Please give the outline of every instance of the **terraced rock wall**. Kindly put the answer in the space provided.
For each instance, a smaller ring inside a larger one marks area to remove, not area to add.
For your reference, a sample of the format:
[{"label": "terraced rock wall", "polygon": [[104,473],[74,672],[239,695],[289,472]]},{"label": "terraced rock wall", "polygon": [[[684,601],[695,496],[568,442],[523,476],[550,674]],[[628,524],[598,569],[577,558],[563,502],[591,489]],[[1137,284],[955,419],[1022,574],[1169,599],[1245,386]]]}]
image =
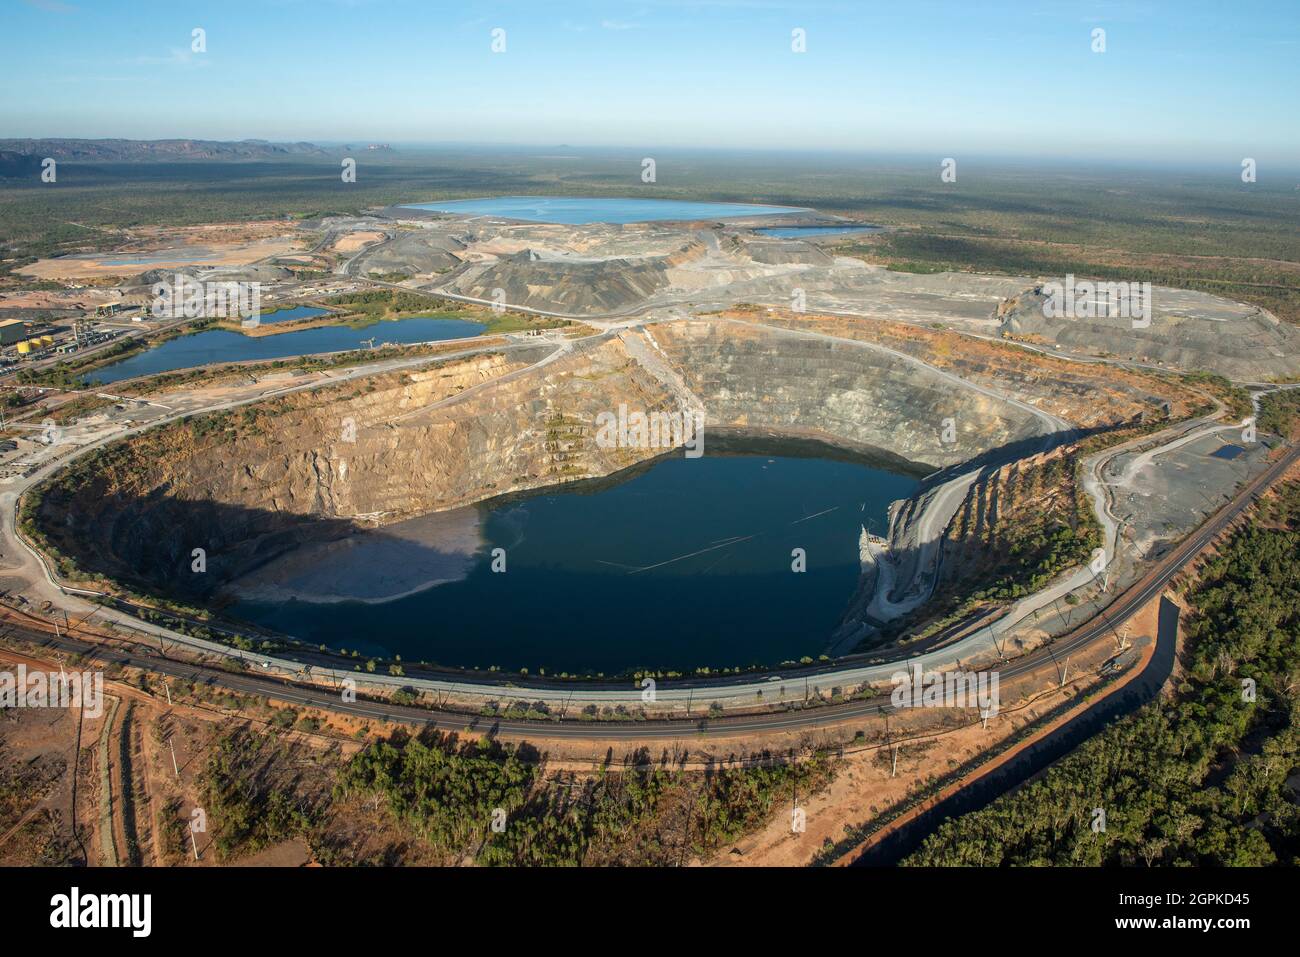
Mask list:
[{"label": "terraced rock wall", "polygon": [[[627,401],[643,409],[666,404],[661,385],[627,357],[615,340],[576,351],[547,367],[547,377],[510,377],[550,350],[478,357],[414,372],[384,375],[322,392],[301,393],[226,414],[197,417],[121,443],[65,473],[44,495],[39,520],[45,536],[84,570],[135,583],[165,581],[188,590],[208,591],[303,541],[343,537],[356,529],[474,502],[502,493],[608,474],[658,454],[652,450],[599,448],[590,428],[597,414]],[[204,547],[210,566],[202,577],[190,575],[191,551]]]},{"label": "terraced rock wall", "polygon": [[[45,491],[38,525],[51,544],[85,570],[121,580],[206,593],[306,540],[329,540],[415,516],[470,504],[501,494],[606,476],[664,453],[662,448],[602,448],[596,441],[598,415],[619,410],[673,413],[698,403],[706,415],[705,454],[709,428],[813,438],[926,471],[970,460],[992,450],[1036,449],[1054,420],[909,356],[850,342],[720,319],[659,324],[566,344],[520,345],[405,372],[386,373],[167,425],[76,462]],[[198,578],[189,572],[193,548],[206,549],[209,570]],[[998,369],[983,364],[969,372],[997,383]]]},{"label": "terraced rock wall", "polygon": [[710,425],[824,437],[848,446],[885,451],[912,462],[936,468],[962,462],[979,454],[1041,434],[1045,427],[1030,413],[942,376],[932,369],[880,351],[798,335],[718,322],[658,324],[652,331],[666,355],[704,405]]}]

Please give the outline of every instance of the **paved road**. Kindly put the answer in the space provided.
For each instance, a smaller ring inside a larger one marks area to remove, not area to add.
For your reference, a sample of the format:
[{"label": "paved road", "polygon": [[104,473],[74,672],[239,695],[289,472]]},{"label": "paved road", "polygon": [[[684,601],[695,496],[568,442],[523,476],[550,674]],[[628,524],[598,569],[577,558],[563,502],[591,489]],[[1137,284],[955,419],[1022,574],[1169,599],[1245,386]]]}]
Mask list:
[{"label": "paved road", "polygon": [[[806,692],[798,686],[814,681],[824,686],[852,687],[887,682],[899,667],[899,662],[872,662],[848,665],[837,663],[777,677],[766,675],[746,681],[694,680],[675,681],[658,689],[658,701],[693,711],[715,701],[728,705],[753,702],[760,692],[768,700],[800,700]],[[572,687],[533,687],[527,682],[496,686],[435,676],[392,678],[386,675],[363,675],[362,684],[395,687],[410,685],[438,694],[503,697],[544,700],[556,711],[571,706],[574,711],[588,704],[609,705],[639,701],[639,693],[625,685],[580,684]],[[71,587],[58,590],[40,558],[16,540],[12,526],[12,503],[21,488],[13,487],[0,494],[0,539],[5,543],[4,551],[20,557],[21,567],[15,571],[39,589],[36,595],[85,613],[93,607],[73,598]],[[977,641],[990,655],[995,649],[982,631],[955,645],[919,656],[920,663],[929,670],[948,670],[970,660]],[[100,614],[138,632],[161,635],[165,630],[106,608]],[[168,639],[218,653],[229,653],[229,649],[166,632]],[[269,659],[269,666],[286,676],[302,671],[301,663]],[[326,383],[317,381],[284,386],[260,396],[320,387]],[[335,382],[375,370],[361,365],[333,377]],[[27,478],[24,487],[67,462],[51,464]],[[389,360],[389,364],[422,363],[452,357],[445,355],[407,360]],[[78,453],[122,435],[101,436]],[[251,400],[245,396],[216,407],[232,407]],[[173,410],[171,418],[197,410]],[[350,673],[344,670],[333,677],[340,678]],[[454,355],[477,350],[470,348]]]},{"label": "paved road", "polygon": [[[659,689],[659,701],[703,707],[712,700],[726,703],[751,702],[759,691],[778,700],[796,700],[802,694],[798,686],[808,680],[827,685],[854,686],[883,683],[899,668],[899,661],[850,666],[832,665],[771,679],[766,676],[749,682],[679,681]],[[573,688],[533,688],[526,685],[486,687],[477,683],[431,678],[390,679],[386,676],[362,676],[365,682],[395,687],[406,683],[439,693],[487,693],[504,697],[545,699],[556,711],[571,704],[575,710],[588,703],[618,704],[638,697],[625,686],[616,689],[611,686],[578,685]],[[0,509],[3,513],[0,536],[5,542],[5,553],[12,551],[23,561],[20,571],[42,588],[41,596],[56,600],[69,601],[69,595],[58,592],[43,563],[12,539],[12,501],[21,489],[13,486],[0,495]],[[969,649],[962,645],[920,657],[926,667],[941,671],[969,659]],[[443,360],[477,350],[468,349],[460,353],[404,360],[390,360],[382,365],[392,367]],[[283,386],[257,396],[263,399],[273,395],[323,386],[326,380]],[[336,382],[376,371],[377,366],[358,366],[331,377]],[[170,415],[138,427],[135,431],[199,409],[173,410]],[[129,627],[152,634],[163,631],[143,622],[131,621]],[[270,663],[288,673],[301,670],[301,665],[288,661]],[[252,399],[243,397],[213,406],[203,411],[236,406]],[[1048,418],[1044,423],[1048,432],[1068,424]],[[53,465],[29,477],[28,485],[60,465]],[[81,448],[80,452],[131,432],[123,432]],[[101,615],[126,619],[108,610],[101,610]],[[546,362],[565,353],[563,348],[548,356]],[[205,643],[191,640],[186,642],[201,647]],[[186,640],[170,634],[170,640]],[[853,345],[865,345],[853,339]]]},{"label": "paved road", "polygon": [[[725,737],[799,731],[893,710],[886,696],[834,705],[764,715],[629,722],[613,722],[501,720],[452,712],[440,712],[376,701],[343,702],[337,692],[294,684],[252,674],[235,674],[221,669],[98,645],[65,636],[55,638],[29,628],[17,627],[13,631],[46,647],[86,655],[106,662],[131,663],[161,674],[222,687],[235,692],[271,696],[288,703],[316,707],[343,714],[458,731],[468,728],[480,733],[491,731],[513,737],[539,739],[678,739],[686,737]],[[1115,633],[1119,626],[1165,589],[1169,582],[1246,508],[1300,458],[1300,446],[1288,448],[1279,460],[1244,487],[1233,500],[1156,564],[1096,617],[1043,649],[1012,661],[999,670],[1002,680],[1024,675]]]}]

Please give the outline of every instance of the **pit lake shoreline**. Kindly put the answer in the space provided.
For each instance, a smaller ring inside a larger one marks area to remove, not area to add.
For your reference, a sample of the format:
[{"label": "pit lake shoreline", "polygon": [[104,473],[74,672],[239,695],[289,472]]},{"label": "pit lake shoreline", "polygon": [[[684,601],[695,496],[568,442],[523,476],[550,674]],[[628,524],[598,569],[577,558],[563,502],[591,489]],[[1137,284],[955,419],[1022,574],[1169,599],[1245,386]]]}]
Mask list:
[{"label": "pit lake shoreline", "polygon": [[[871,456],[843,449],[826,458],[824,442],[730,437],[693,461],[678,452],[602,478],[499,496],[467,508],[431,514],[454,526],[454,544],[422,538],[402,523],[358,532],[355,543],[331,549],[332,563],[317,566],[292,553],[273,560],[226,591],[225,614],[312,645],[440,667],[593,676],[624,674],[640,669],[677,671],[775,665],[821,655],[859,581],[858,539],[863,525],[883,533],[890,502],[913,493],[918,479],[862,463]],[[287,595],[315,591],[314,600],[257,601],[254,596]],[[495,549],[504,549],[504,573],[491,571]],[[804,548],[806,571],[794,571],[795,548]],[[477,523],[475,547],[466,548],[471,515]]]}]

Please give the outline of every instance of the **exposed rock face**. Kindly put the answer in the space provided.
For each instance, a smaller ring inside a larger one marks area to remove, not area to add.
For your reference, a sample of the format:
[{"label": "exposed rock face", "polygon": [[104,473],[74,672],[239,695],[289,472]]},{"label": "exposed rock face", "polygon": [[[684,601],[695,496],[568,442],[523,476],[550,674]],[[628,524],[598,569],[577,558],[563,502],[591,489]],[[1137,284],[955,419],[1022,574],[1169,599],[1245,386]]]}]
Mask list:
[{"label": "exposed rock face", "polygon": [[1073,318],[1066,316],[1049,317],[1044,307],[1048,297],[1042,286],[1036,286],[1003,303],[997,311],[1003,334],[1058,344],[1070,351],[1120,357],[1174,369],[1214,371],[1241,381],[1289,381],[1300,379],[1300,330],[1259,309],[1202,294],[1158,286],[1152,290],[1153,309],[1148,326],[1135,325],[1131,318],[1113,317]]},{"label": "exposed rock face", "polygon": [[[1030,413],[941,376],[937,371],[880,351],[773,330],[714,322],[690,322],[655,327],[654,334],[691,389],[703,401],[711,425],[827,437],[840,444],[886,452],[912,462],[937,467],[960,462],[986,451],[1043,433],[1043,427]],[[951,441],[944,440],[949,419]]]},{"label": "exposed rock face", "polygon": [[[607,474],[656,455],[660,450],[599,448],[593,440],[595,416],[624,402],[642,410],[669,406],[659,381],[628,360],[618,341],[606,341],[574,352],[546,367],[546,376],[509,378],[549,352],[476,357],[415,372],[377,376],[361,385],[289,396],[237,414],[203,417],[130,440],[74,473],[71,494],[57,488],[46,494],[42,515],[49,537],[88,569],[126,580],[167,580],[171,586],[205,591],[306,539],[323,540],[350,534],[358,524],[380,524],[477,501],[497,494]],[[194,547],[205,547],[210,557],[208,574],[190,577],[189,556]]]},{"label": "exposed rock face", "polygon": [[[1109,366],[1071,362],[1028,351],[1016,346],[967,338],[956,339],[951,333],[924,329],[902,323],[762,311],[756,320],[764,324],[875,344],[909,355],[973,384],[987,386],[1083,428],[1107,426],[1166,412],[1180,417],[1190,412],[1185,391],[1147,375]],[[729,313],[742,319],[755,319],[742,313]]]},{"label": "exposed rock face", "polygon": [[[846,342],[808,332],[717,319],[657,324],[564,344],[519,345],[404,372],[391,372],[172,424],[78,461],[46,492],[37,521],[52,543],[86,570],[172,592],[203,594],[305,541],[332,541],[357,531],[480,501],[504,493],[605,476],[660,455],[664,448],[608,448],[596,442],[599,415],[620,409],[672,413],[702,406],[708,429],[731,429],[790,436],[809,436],[929,471],[995,450],[1037,449],[1042,434],[1059,430],[1059,419],[925,362],[942,360],[937,347],[912,356],[871,343]],[[970,360],[970,373],[1004,388],[1015,371]],[[1110,417],[1120,419],[1132,397],[1103,393],[1099,404],[1116,403]],[[209,569],[202,576],[189,572],[194,548],[206,549]]]}]

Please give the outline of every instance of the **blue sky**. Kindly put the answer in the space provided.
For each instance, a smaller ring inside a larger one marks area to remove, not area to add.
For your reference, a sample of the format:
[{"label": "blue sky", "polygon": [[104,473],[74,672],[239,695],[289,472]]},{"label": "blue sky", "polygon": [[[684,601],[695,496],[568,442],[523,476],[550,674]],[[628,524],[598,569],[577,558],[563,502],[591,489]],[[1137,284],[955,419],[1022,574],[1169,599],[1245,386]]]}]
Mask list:
[{"label": "blue sky", "polygon": [[[449,3],[414,0],[240,0],[211,4],[166,0],[0,0],[0,49],[5,77],[0,99],[0,136],[56,136],[611,145],[644,148],[706,147],[1037,156],[1239,163],[1243,155],[1271,165],[1300,166],[1300,2],[1294,0],[1144,2],[937,2],[791,3],[742,0],[618,3]],[[807,53],[791,53],[792,29],[806,29]],[[207,53],[191,53],[191,30],[206,30]],[[1106,30],[1106,53],[1091,52],[1093,28]],[[491,52],[492,29],[505,29],[506,52]]]}]

